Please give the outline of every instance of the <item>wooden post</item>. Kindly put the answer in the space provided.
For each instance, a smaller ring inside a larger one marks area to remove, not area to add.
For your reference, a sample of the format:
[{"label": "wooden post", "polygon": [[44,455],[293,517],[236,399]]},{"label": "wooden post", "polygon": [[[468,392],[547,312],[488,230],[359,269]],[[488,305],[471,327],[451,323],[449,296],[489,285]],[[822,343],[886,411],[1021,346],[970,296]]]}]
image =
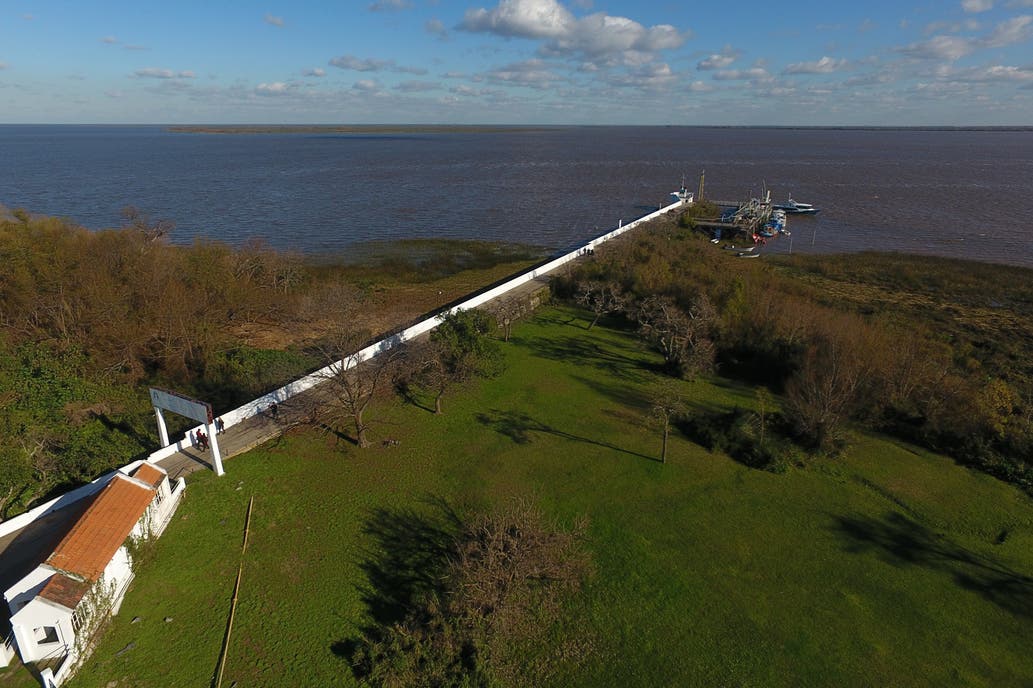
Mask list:
[{"label": "wooden post", "polygon": [[240,561],[231,603],[231,608],[227,628],[222,646],[216,680],[215,684],[215,688],[221,688],[223,675],[232,629],[242,574],[242,572],[248,539],[250,523],[254,499],[253,494],[249,501],[246,519]]}]

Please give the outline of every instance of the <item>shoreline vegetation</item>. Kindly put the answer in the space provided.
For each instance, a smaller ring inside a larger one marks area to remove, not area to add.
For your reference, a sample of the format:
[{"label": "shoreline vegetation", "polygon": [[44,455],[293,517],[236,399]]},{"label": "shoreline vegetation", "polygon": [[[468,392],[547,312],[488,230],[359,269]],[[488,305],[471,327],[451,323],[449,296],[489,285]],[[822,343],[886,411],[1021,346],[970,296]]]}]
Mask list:
[{"label": "shoreline vegetation", "polygon": [[[0,284],[0,387],[7,390],[0,416],[0,430],[24,440],[0,450],[0,519],[16,515],[54,493],[73,487],[156,447],[145,397],[147,385],[169,386],[211,401],[217,410],[232,407],[324,364],[328,338],[341,353],[543,260],[544,252],[534,247],[441,239],[362,244],[350,255],[316,259],[248,243],[238,248],[208,240],[181,247],[166,242],[175,225],[129,208],[123,228],[91,232],[62,219],[32,216],[21,209],[0,215],[0,257],[9,274]],[[850,423],[887,432],[949,455],[1033,491],[1033,358],[1026,345],[1033,340],[1033,271],[1021,268],[897,254],[780,257],[751,267],[712,246],[682,220],[664,219],[603,247],[580,268],[554,279],[553,292],[634,326],[651,327],[669,365],[684,374],[713,371],[785,395],[809,385],[811,419],[797,418],[797,440],[806,451],[836,451]],[[706,313],[706,332],[663,332],[656,324],[642,325],[642,306],[625,307],[631,301],[691,322]],[[671,350],[671,340],[684,349],[699,338],[701,349],[693,354]],[[831,370],[849,370],[848,379],[827,379]]]},{"label": "shoreline vegetation", "polygon": [[[548,686],[910,684],[919,676],[933,684],[1018,685],[1033,672],[1027,641],[1033,625],[1033,270],[900,254],[781,256],[765,262],[736,260],[670,214],[608,243],[552,279],[554,304],[534,312],[459,313],[425,341],[333,379],[331,400],[305,423],[232,462],[224,479],[200,472],[166,535],[147,551],[121,612],[69,688],[111,682],[193,685],[209,678],[219,654],[247,499],[254,493],[256,510],[226,675],[239,685],[404,685],[428,671],[448,685],[504,685],[519,677]],[[356,265],[318,263],[256,244],[166,243],[173,226],[130,211],[124,228],[96,231],[18,210],[0,220],[0,437],[0,515],[7,518],[155,447],[148,385],[167,386],[212,402],[217,413],[357,349],[359,343],[537,262],[535,248],[442,240],[365,246]],[[0,671],[0,685],[29,686],[27,670]],[[178,657],[173,666],[152,661],[158,654]]]},{"label": "shoreline vegetation", "polygon": [[167,127],[168,131],[174,133],[215,134],[362,134],[366,135],[417,134],[439,134],[472,133],[477,134],[545,132],[557,129],[557,127],[516,125],[423,125],[412,125],[176,125]]}]

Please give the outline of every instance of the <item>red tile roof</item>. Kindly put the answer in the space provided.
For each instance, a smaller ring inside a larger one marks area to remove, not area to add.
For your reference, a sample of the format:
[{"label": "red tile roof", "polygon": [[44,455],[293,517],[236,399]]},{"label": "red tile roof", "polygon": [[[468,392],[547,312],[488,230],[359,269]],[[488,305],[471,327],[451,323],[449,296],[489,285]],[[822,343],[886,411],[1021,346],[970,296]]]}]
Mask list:
[{"label": "red tile roof", "polygon": [[133,477],[154,487],[157,488],[165,477],[166,473],[152,464],[144,462],[132,473]]},{"label": "red tile roof", "polygon": [[90,582],[98,580],[111,559],[126,539],[153,499],[155,492],[154,488],[146,488],[122,475],[116,475],[102,491],[45,562],[52,567]]},{"label": "red tile roof", "polygon": [[62,574],[58,573],[52,576],[41,590],[38,596],[59,604],[71,610],[75,609],[79,602],[92,585],[90,583],[80,582]]}]

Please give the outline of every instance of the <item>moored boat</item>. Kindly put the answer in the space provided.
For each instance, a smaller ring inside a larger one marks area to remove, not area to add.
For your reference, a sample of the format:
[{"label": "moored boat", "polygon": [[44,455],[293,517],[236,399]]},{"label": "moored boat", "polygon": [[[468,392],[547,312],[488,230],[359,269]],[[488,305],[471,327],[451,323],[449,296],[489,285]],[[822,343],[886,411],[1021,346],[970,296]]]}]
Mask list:
[{"label": "moored boat", "polygon": [[787,202],[783,204],[776,204],[773,206],[775,209],[782,210],[787,213],[798,214],[816,214],[820,209],[816,208],[811,204],[798,202],[794,200],[790,194]]},{"label": "moored boat", "polygon": [[687,204],[692,204],[694,201],[694,194],[686,188],[684,177],[683,177],[681,186],[679,190],[669,194],[675,197],[681,202]]}]

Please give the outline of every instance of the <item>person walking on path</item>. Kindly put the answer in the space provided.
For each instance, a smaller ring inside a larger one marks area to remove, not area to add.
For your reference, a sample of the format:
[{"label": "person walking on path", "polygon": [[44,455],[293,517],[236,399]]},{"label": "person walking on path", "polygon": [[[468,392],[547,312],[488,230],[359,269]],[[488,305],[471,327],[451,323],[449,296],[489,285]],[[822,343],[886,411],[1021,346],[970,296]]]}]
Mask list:
[{"label": "person walking on path", "polygon": [[217,434],[223,434],[225,427],[224,421],[221,417],[215,418],[215,425]]},{"label": "person walking on path", "polygon": [[198,444],[201,451],[207,451],[209,444],[208,436],[205,434],[203,430],[198,430],[197,433]]}]

